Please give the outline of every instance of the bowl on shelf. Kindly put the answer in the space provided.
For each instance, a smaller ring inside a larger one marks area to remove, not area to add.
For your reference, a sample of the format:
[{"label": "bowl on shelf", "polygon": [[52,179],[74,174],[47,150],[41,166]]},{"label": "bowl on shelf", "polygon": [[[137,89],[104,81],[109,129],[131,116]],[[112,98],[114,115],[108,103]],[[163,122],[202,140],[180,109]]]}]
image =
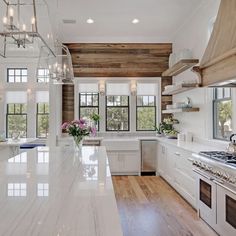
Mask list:
[{"label": "bowl on shelf", "polygon": [[174,109],[182,108],[185,107],[186,104],[183,102],[177,102],[173,104],[172,107]]}]

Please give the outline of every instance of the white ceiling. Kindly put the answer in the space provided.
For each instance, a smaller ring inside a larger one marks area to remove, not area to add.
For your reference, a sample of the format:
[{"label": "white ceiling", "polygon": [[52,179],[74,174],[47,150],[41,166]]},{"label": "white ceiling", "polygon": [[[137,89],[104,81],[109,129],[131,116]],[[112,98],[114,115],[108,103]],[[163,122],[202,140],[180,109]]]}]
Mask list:
[{"label": "white ceiling", "polygon": [[[47,0],[48,3],[55,20],[55,13],[57,16],[57,28],[58,36],[62,42],[149,42],[162,42],[171,41],[172,37],[178,30],[189,18],[205,0]],[[66,24],[62,23],[62,19],[69,19],[76,20],[77,24]],[[135,18],[139,18],[140,23],[135,25],[130,22]],[[86,21],[90,17],[96,22],[93,24],[87,24]],[[54,12],[56,7],[58,12]]]}]

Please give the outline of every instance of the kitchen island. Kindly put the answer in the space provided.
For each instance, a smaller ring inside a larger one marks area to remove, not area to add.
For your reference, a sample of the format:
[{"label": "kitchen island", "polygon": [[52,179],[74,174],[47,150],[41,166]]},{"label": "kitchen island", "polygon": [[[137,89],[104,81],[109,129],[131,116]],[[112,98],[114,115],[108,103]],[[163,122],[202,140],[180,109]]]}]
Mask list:
[{"label": "kitchen island", "polygon": [[12,235],[22,236],[45,235],[94,236],[92,235],[111,236],[121,236],[122,234],[109,166],[107,158],[105,147],[91,147],[87,146],[76,152],[71,147],[41,147],[27,151],[11,158],[6,157],[0,159],[0,195],[0,202],[1,208],[0,215],[1,219],[0,226],[0,234],[5,236]]},{"label": "kitchen island", "polygon": [[11,157],[15,156],[15,155],[19,154],[21,145],[33,142],[37,139],[35,138],[22,138],[17,140],[9,139],[0,142],[0,154],[1,158],[6,156]]}]

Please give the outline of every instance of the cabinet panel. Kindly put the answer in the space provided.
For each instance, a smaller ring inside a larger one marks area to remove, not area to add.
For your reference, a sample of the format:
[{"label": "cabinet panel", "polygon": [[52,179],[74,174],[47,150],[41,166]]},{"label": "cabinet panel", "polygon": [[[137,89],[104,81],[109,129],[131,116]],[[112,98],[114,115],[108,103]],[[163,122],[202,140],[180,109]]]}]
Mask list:
[{"label": "cabinet panel", "polygon": [[176,157],[173,151],[168,147],[166,154],[166,176],[167,180],[172,186],[174,185],[175,177],[175,161]]},{"label": "cabinet panel", "polygon": [[114,152],[107,152],[108,159],[111,173],[119,172],[120,170],[120,163],[118,157],[118,153]]},{"label": "cabinet panel", "polygon": [[159,174],[163,177],[164,177],[166,170],[166,151],[165,146],[164,146],[160,144],[158,144],[157,159],[157,169]]},{"label": "cabinet panel", "polygon": [[123,170],[124,172],[133,173],[139,173],[140,171],[141,166],[140,165],[140,156],[139,152],[121,152],[123,153],[119,153],[119,158],[122,158],[124,163]]},{"label": "cabinet panel", "polygon": [[134,174],[138,175],[140,172],[140,154],[138,151],[122,152],[123,151],[117,152],[111,151],[107,151],[108,158],[111,172],[114,175],[121,175],[121,174],[125,175]]}]

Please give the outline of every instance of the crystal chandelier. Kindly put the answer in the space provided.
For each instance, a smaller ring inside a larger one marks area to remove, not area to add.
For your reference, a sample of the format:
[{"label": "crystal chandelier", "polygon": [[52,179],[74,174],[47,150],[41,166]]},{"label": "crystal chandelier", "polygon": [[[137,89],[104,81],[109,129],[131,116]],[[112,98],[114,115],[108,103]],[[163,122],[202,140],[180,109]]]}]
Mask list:
[{"label": "crystal chandelier", "polygon": [[0,24],[0,55],[3,57],[9,57],[22,56],[26,57],[29,56],[37,57],[39,53],[39,49],[43,46],[53,55],[55,55],[53,45],[53,40],[52,33],[49,16],[47,4],[44,0],[0,0],[0,15],[2,18],[2,24]]},{"label": "crystal chandelier", "polygon": [[55,57],[49,54],[49,53],[44,47],[42,48],[41,49],[40,55],[38,63],[38,69],[47,69],[47,70],[49,74],[49,78],[52,79],[54,84],[73,84],[74,80],[74,75],[72,62],[71,55],[68,48],[64,45],[57,42],[55,46],[56,52],[56,53]]}]

